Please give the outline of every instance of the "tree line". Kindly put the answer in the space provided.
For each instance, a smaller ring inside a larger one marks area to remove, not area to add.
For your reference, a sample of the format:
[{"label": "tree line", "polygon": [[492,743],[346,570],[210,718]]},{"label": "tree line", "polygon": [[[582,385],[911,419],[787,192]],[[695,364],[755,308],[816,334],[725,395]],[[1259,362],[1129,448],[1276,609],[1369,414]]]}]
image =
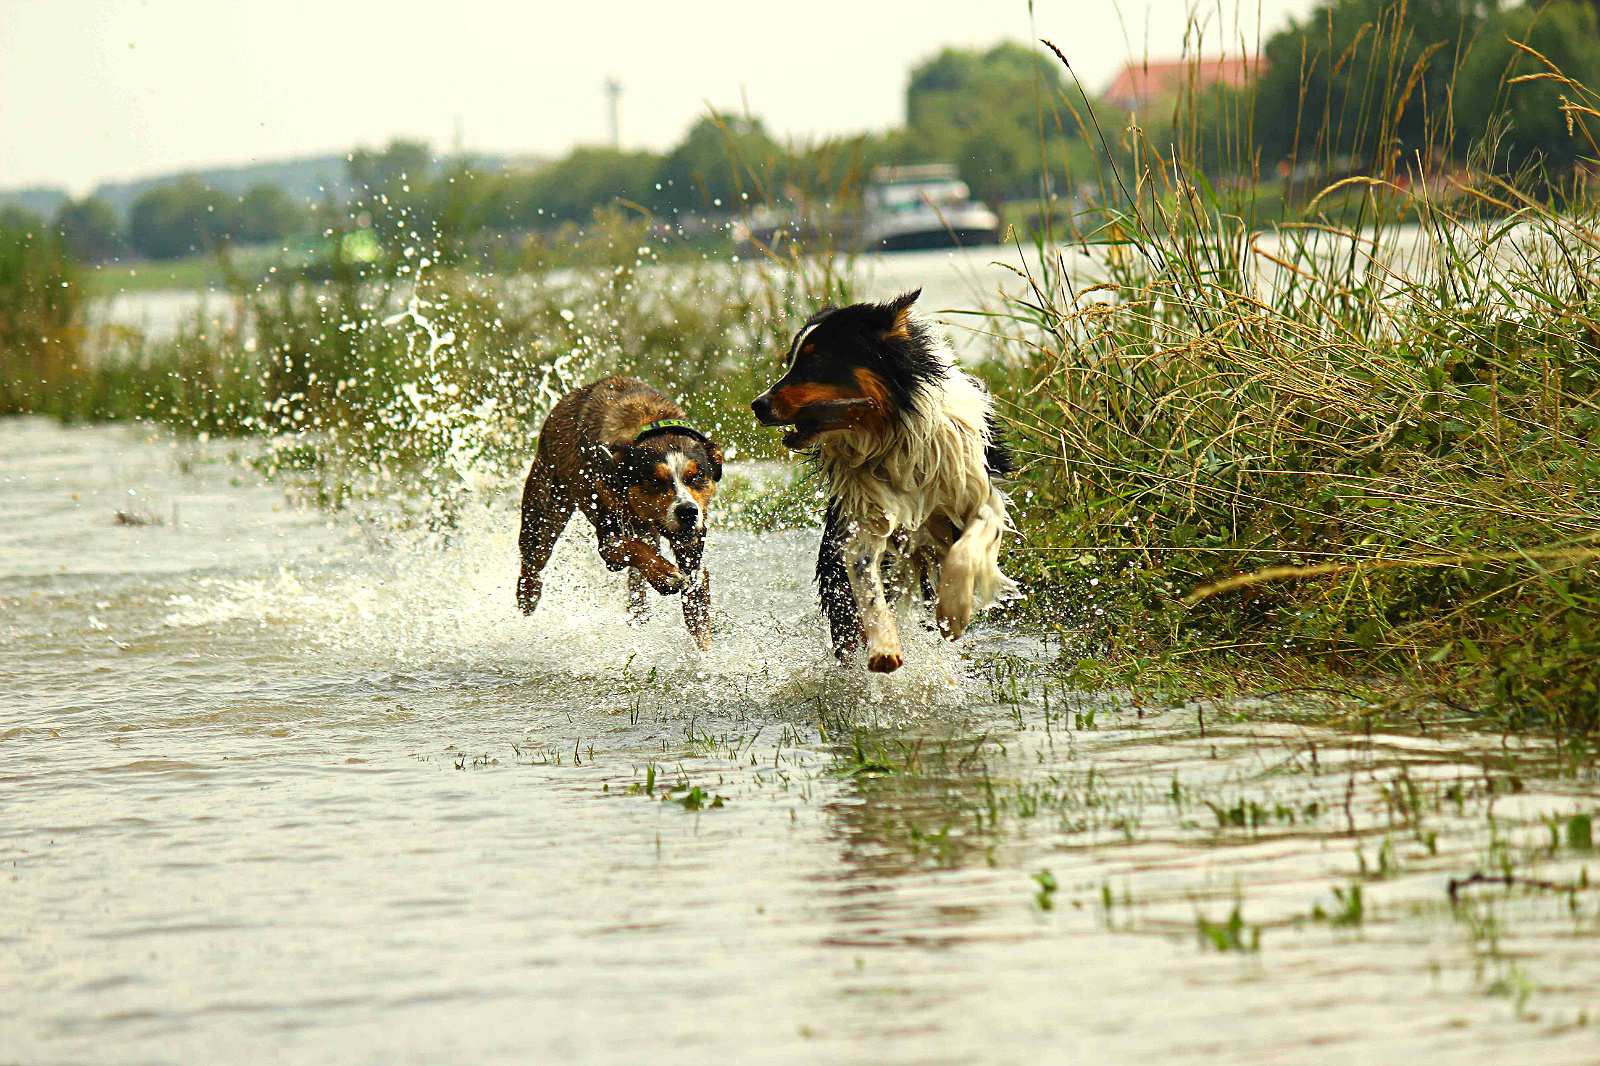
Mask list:
[{"label": "tree line", "polygon": [[[1059,64],[1045,51],[1006,41],[986,50],[947,49],[912,69],[906,94],[905,127],[800,146],[779,142],[759,117],[716,114],[697,119],[679,143],[664,153],[585,145],[538,171],[476,171],[467,162],[419,183],[417,175],[429,173],[427,144],[397,141],[380,153],[355,153],[349,177],[362,192],[350,213],[376,223],[400,213],[440,230],[520,232],[586,222],[597,208],[620,204],[663,219],[737,214],[749,204],[776,200],[851,201],[875,167],[889,163],[957,162],[976,197],[992,202],[1037,196],[1043,173],[1065,179],[1071,162],[1093,154],[1075,122],[1048,122],[1042,131],[1038,117],[1070,99],[1087,110],[1084,94],[1066,83]],[[414,228],[378,225],[379,234]]]},{"label": "tree line", "polygon": [[[1450,164],[1502,175],[1537,170],[1544,180],[1560,179],[1597,154],[1593,137],[1598,117],[1580,87],[1600,86],[1599,0],[1535,0],[1511,6],[1491,0],[1322,0],[1309,15],[1268,38],[1262,45],[1260,75],[1247,91],[1216,90],[1200,103],[1201,157],[1208,170],[1242,169],[1240,143],[1247,146],[1259,170],[1354,171],[1384,173]],[[1229,141],[1227,115],[1249,136]]]},{"label": "tree line", "polygon": [[9,209],[0,225],[7,229],[51,232],[75,261],[94,264],[131,254],[148,259],[171,260],[210,251],[221,244],[278,242],[304,232],[311,216],[307,208],[273,185],[257,185],[237,197],[213,190],[190,178],[176,184],[152,189],[135,202],[126,223],[106,201],[92,196],[64,202],[49,223],[16,208]]},{"label": "tree line", "polygon": [[347,159],[347,183],[358,191],[348,204],[299,204],[271,185],[258,185],[241,196],[228,196],[189,179],[148,191],[135,202],[126,221],[104,202],[92,197],[63,204],[51,226],[76,259],[94,263],[127,254],[153,259],[182,258],[225,244],[281,241],[318,231],[370,226],[385,244],[403,243],[409,233],[521,232],[586,222],[596,209],[621,203],[661,217],[732,215],[752,201],[804,197],[823,199],[854,196],[873,167],[883,164],[946,161],[959,163],[976,196],[991,202],[1035,195],[1045,172],[1066,179],[1070,160],[1090,152],[1075,123],[1052,122],[1042,134],[1037,117],[1064,99],[1088,100],[1066,83],[1053,56],[1014,42],[982,50],[947,49],[910,71],[904,128],[801,146],[781,143],[757,116],[713,115],[699,118],[667,152],[581,145],[541,170],[487,169],[468,159],[437,161],[427,142],[399,139],[379,150],[357,149]]},{"label": "tree line", "polygon": [[1533,0],[1512,6],[1489,0],[1323,0],[1308,15],[1265,40],[1255,83],[1241,88],[1212,87],[1133,117],[1087,95],[1047,50],[1008,41],[986,49],[945,49],[910,70],[901,128],[809,145],[781,144],[756,116],[703,116],[665,153],[583,145],[539,170],[488,169],[464,159],[437,161],[426,142],[404,140],[349,155],[346,178],[358,192],[351,203],[305,204],[266,184],[230,197],[190,179],[144,193],[125,220],[94,197],[63,204],[51,226],[73,257],[90,263],[129,253],[154,259],[179,258],[226,244],[283,241],[300,235],[369,226],[385,244],[404,243],[410,233],[448,234],[459,244],[473,234],[525,232],[585,223],[596,209],[621,204],[666,219],[735,214],[752,200],[850,200],[876,165],[953,161],[977,197],[993,204],[1077,188],[1095,191],[1111,168],[1129,166],[1151,147],[1160,155],[1189,151],[1208,172],[1271,176],[1276,172],[1381,171],[1446,161],[1506,173],[1534,165],[1558,177],[1594,158],[1597,112],[1584,106],[1572,84],[1600,85],[1599,0]]}]

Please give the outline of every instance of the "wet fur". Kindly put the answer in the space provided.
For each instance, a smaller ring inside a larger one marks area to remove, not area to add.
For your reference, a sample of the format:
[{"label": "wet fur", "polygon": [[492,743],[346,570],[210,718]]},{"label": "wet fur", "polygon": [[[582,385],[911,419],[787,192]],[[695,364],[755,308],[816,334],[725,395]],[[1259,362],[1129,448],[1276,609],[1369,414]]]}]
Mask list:
[{"label": "wet fur", "polygon": [[1009,471],[1010,462],[996,429],[991,398],[978,382],[955,365],[954,355],[929,323],[911,310],[917,291],[888,302],[822,310],[802,327],[791,344],[785,376],[751,405],[767,425],[794,425],[784,441],[813,455],[829,484],[829,500],[817,565],[819,593],[836,654],[842,659],[864,648],[870,669],[889,672],[904,662],[892,611],[899,601],[916,593],[932,604],[940,630],[952,640],[961,637],[974,614],[1016,588],[997,567],[1000,541],[1008,525],[1007,498],[995,480]]},{"label": "wet fur", "polygon": [[[574,510],[581,511],[594,528],[602,561],[612,570],[629,570],[629,613],[639,619],[647,610],[646,583],[663,595],[682,592],[685,624],[703,650],[710,646],[710,577],[703,565],[704,540],[711,499],[722,472],[722,449],[718,444],[672,429],[635,440],[646,426],[659,420],[685,417],[681,408],[659,391],[638,379],[613,377],[582,387],[558,401],[545,421],[523,491],[519,543],[521,562],[516,601],[524,614],[533,614],[542,593],[542,572]],[[687,526],[678,518],[691,503],[698,512]],[[666,538],[676,563],[668,561],[660,552],[661,539]]]}]

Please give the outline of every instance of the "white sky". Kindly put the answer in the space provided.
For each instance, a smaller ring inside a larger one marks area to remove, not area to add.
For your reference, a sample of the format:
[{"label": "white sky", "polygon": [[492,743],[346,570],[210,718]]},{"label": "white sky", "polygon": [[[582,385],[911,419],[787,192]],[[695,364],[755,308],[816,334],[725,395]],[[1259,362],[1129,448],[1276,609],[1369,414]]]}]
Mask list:
[{"label": "white sky", "polygon": [[[947,45],[974,46],[1030,37],[1027,0],[746,0],[740,3],[678,0],[453,0],[0,0],[0,189],[58,184],[81,196],[101,181],[379,146],[396,136],[421,138],[447,150],[459,115],[469,150],[559,155],[576,143],[605,140],[604,78],[614,75],[623,81],[622,136],[628,146],[660,149],[673,144],[709,104],[761,115],[774,133],[798,138],[889,127],[902,122],[904,89],[911,64]],[[1103,88],[1130,54],[1156,58],[1179,54],[1189,25],[1204,24],[1201,52],[1253,50],[1258,24],[1268,34],[1311,8],[1313,0],[1034,0],[1035,35],[1055,41],[1093,92]]]}]

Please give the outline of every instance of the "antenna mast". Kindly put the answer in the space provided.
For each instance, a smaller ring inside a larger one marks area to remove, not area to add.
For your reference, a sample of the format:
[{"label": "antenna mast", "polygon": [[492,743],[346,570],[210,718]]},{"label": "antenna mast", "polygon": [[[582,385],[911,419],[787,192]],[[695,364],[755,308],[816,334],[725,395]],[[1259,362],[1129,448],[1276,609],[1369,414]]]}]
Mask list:
[{"label": "antenna mast", "polygon": [[608,139],[612,147],[620,149],[619,99],[623,91],[623,87],[619,79],[613,76],[607,78],[603,85],[603,90],[607,98]]}]

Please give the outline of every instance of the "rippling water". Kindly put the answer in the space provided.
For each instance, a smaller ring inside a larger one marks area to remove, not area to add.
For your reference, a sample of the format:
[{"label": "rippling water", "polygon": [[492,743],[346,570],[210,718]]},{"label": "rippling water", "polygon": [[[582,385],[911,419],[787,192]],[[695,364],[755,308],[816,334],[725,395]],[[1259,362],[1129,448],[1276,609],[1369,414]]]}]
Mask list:
[{"label": "rippling water", "polygon": [[1121,697],[1045,690],[1033,667],[1059,650],[1027,634],[980,624],[958,650],[922,637],[901,674],[876,679],[831,665],[807,585],[813,534],[713,533],[718,632],[712,654],[695,652],[670,601],[641,629],[624,625],[622,581],[599,566],[586,535],[565,539],[536,617],[513,608],[515,498],[473,503],[448,537],[298,508],[230,456],[229,442],[178,442],[147,430],[65,428],[25,419],[0,425],[0,1062],[1330,1062],[1593,1062],[1600,1058],[1596,893],[1474,886],[1451,908],[1446,882],[1476,870],[1577,883],[1593,855],[1574,845],[1571,815],[1598,807],[1592,777],[1551,774],[1549,753],[1530,743],[1445,734],[1370,737],[1300,725],[1279,706],[1138,706]]}]

